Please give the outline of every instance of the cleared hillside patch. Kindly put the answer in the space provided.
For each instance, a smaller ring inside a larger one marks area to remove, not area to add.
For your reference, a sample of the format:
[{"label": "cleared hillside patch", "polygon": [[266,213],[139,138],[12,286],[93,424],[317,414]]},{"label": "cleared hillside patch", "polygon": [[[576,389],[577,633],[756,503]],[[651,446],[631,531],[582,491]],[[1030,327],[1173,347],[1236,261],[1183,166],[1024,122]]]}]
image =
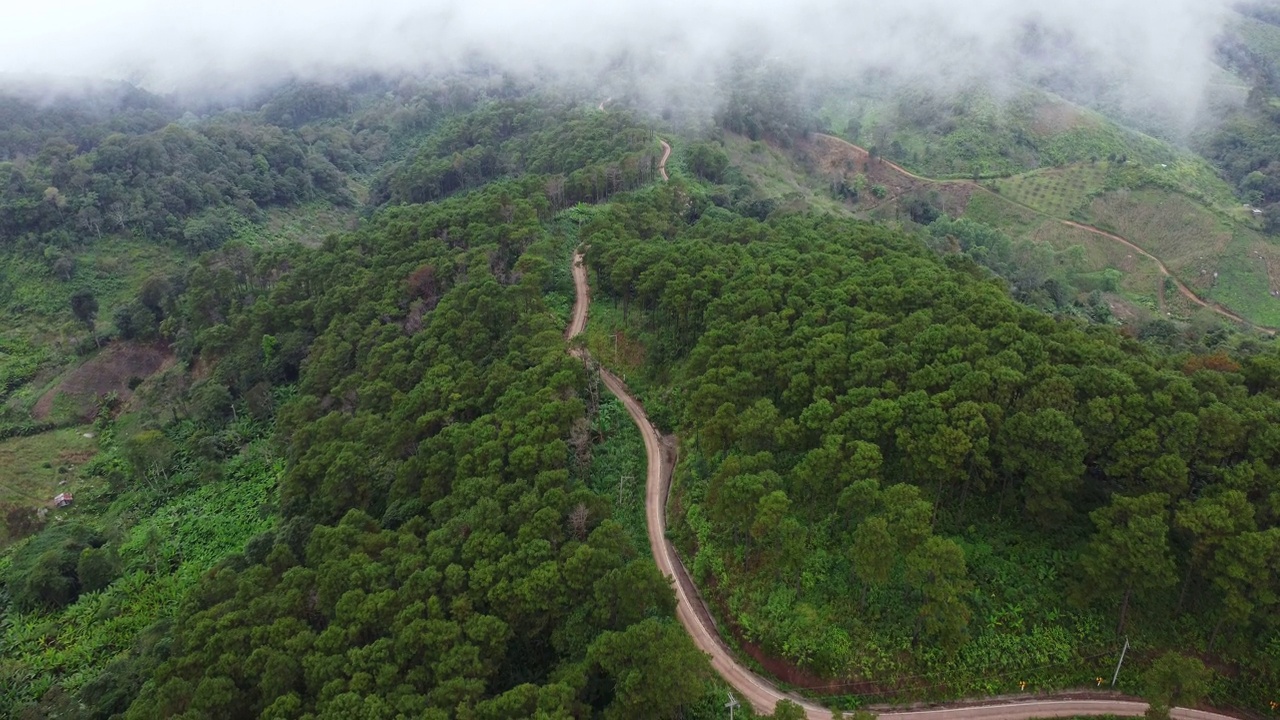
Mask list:
[{"label": "cleared hillside patch", "polygon": [[269,208],[266,212],[266,219],[261,225],[248,227],[239,238],[251,244],[273,245],[283,243],[299,243],[308,247],[318,247],[329,234],[354,230],[358,219],[358,212],[353,208],[345,208],[318,202],[298,206]]},{"label": "cleared hillside patch", "polygon": [[11,438],[0,442],[0,503],[10,503],[33,507],[49,504],[57,493],[74,491],[80,486],[76,469],[98,453],[98,440],[92,436],[92,427],[77,427],[56,430],[26,437]]},{"label": "cleared hillside patch", "polygon": [[[807,206],[847,216],[850,211],[845,204],[835,199],[816,177],[783,152],[766,143],[730,133],[724,133],[724,148],[730,160],[730,166],[737,169],[761,197],[777,201],[779,207],[785,206],[792,210],[804,210]],[[821,178],[823,173],[815,173]]]},{"label": "cleared hillside patch", "polygon": [[1107,193],[1094,199],[1085,213],[1092,225],[1123,236],[1159,258],[1191,287],[1198,290],[1209,290],[1233,236],[1232,227],[1203,206],[1182,195],[1158,189],[1145,189],[1134,191],[1122,190]]},{"label": "cleared hillside patch", "polygon": [[1090,197],[1104,189],[1108,170],[1106,163],[1084,163],[1061,168],[1053,168],[1020,175],[996,182],[1001,194],[1009,199],[1056,217],[1070,217],[1074,211],[1086,204]]},{"label": "cleared hillside patch", "polygon": [[121,402],[127,401],[138,384],[162,368],[169,355],[160,346],[128,342],[116,342],[104,348],[87,361],[67,373],[42,395],[32,409],[32,414],[37,420],[74,418],[91,419],[101,397],[114,392]]},{"label": "cleared hillside patch", "polygon": [[1209,295],[1213,299],[1227,306],[1252,322],[1269,327],[1280,327],[1280,299],[1273,294],[1277,291],[1272,267],[1278,265],[1277,249],[1250,231],[1237,230],[1219,260],[1216,280]]}]

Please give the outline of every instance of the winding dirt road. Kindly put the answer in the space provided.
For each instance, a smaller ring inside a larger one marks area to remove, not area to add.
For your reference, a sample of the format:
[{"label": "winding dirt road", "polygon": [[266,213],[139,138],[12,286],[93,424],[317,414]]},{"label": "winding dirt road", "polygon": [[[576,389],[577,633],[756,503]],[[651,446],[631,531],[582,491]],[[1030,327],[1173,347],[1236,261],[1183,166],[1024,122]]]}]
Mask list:
[{"label": "winding dirt road", "polygon": [[[599,372],[603,383],[622,403],[642,434],[646,453],[645,513],[649,543],[657,568],[672,582],[677,601],[676,616],[699,649],[708,655],[712,668],[760,714],[772,713],[778,701],[787,699],[800,705],[811,720],[830,720],[833,714],[829,710],[795,695],[782,691],[769,681],[741,665],[721,638],[707,607],[666,535],[666,506],[677,454],[675,438],[662,436],[648,419],[643,407],[616,375],[601,366]],[[1143,714],[1148,707],[1145,703],[1114,699],[1039,699],[878,714],[882,720],[1023,720],[1094,715],[1134,716]],[[582,251],[578,249],[573,256],[572,269],[576,298],[571,321],[564,336],[571,342],[584,332],[587,324],[590,298],[588,275]],[[1203,711],[1175,708],[1171,714],[1177,720],[1234,720],[1228,716]],[[571,343],[570,354],[586,362],[590,360],[589,351]],[[671,147],[663,140],[665,151],[660,167],[665,180],[665,163]]]},{"label": "winding dirt road", "polygon": [[[1172,279],[1181,294],[1193,303],[1241,324],[1251,327],[1274,336],[1277,329],[1253,325],[1237,314],[1218,304],[1203,299],[1174,275],[1160,259],[1122,236],[1077,222],[1055,217],[1031,207],[1015,203],[1042,216],[1056,221],[1064,225],[1109,239],[1137,252],[1156,263],[1163,276]],[[921,182],[933,184],[945,182],[973,185],[983,191],[990,192],[983,185],[966,180],[938,180],[917,175],[894,163],[879,157],[877,161],[885,164],[897,172],[907,177]],[[862,153],[868,153],[868,151],[842,138],[822,133],[814,133],[818,136],[850,147]]]},{"label": "winding dirt road", "polygon": [[[646,452],[646,475],[645,508],[647,531],[653,557],[661,573],[673,581],[677,600],[676,613],[678,619],[700,649],[709,655],[712,667],[760,713],[771,713],[778,700],[786,698],[803,705],[809,718],[830,719],[831,713],[798,697],[783,693],[766,680],[740,665],[720,637],[702,599],[690,579],[686,570],[666,537],[666,502],[675,461],[674,439],[662,437],[648,419],[644,409],[615,374],[601,366],[599,373],[605,385],[622,403],[642,434]],[[565,337],[571,341],[585,330],[590,299],[587,270],[580,250],[573,257],[573,275],[576,291],[574,311]],[[590,354],[582,347],[572,347],[571,354],[586,361]]]},{"label": "winding dirt road", "polygon": [[1058,219],[1062,224],[1101,236],[1122,244],[1156,263],[1164,277],[1171,278],[1182,295],[1192,302],[1200,306],[1211,310],[1242,324],[1250,324],[1241,317],[1224,308],[1205,301],[1173,275],[1160,259],[1132,242],[1118,235],[1073,221]]},{"label": "winding dirt road", "polygon": [[[648,419],[643,407],[616,375],[601,366],[599,373],[605,385],[622,403],[641,432],[645,444],[647,468],[646,475],[645,507],[648,536],[652,554],[661,573],[672,581],[677,600],[676,616],[699,649],[709,655],[712,668],[760,714],[772,713],[779,700],[788,699],[802,706],[810,720],[830,720],[832,712],[793,694],[783,692],[770,682],[739,664],[720,636],[704,602],[666,535],[666,504],[676,457],[674,438],[661,436]],[[1097,715],[1135,716],[1144,714],[1146,703],[1113,699],[1045,699],[879,714],[880,720],[1020,720]],[[565,338],[572,340],[585,331],[590,298],[587,273],[582,254],[580,250],[574,255],[572,268],[576,291],[575,307]],[[1234,720],[1229,716],[1197,710],[1177,708],[1172,711],[1174,720]],[[585,361],[590,357],[584,348],[574,347],[570,353]]]}]

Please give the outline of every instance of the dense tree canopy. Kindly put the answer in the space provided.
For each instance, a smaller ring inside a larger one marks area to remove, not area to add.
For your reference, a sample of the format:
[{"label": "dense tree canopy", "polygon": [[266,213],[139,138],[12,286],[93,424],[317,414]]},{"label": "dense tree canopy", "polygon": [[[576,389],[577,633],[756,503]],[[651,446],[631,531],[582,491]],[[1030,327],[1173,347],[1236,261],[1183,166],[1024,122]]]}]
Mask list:
[{"label": "dense tree canopy", "polygon": [[[1107,329],[1026,308],[972,258],[1008,279],[1022,299],[1048,286],[1007,237],[922,211],[934,244],[955,243],[970,257],[940,261],[925,242],[891,229],[809,214],[786,216],[681,180],[655,185],[659,143],[635,117],[447,83],[369,92],[296,84],[264,99],[260,110],[191,118],[139,96],[129,112],[62,121],[20,104],[3,109],[33,127],[0,136],[0,233],[63,278],[76,278],[74,242],[114,233],[174,241],[198,256],[180,271],[148,276],[123,306],[98,308],[98,295],[78,288],[62,306],[88,328],[110,312],[119,338],[170,346],[182,368],[143,387],[136,405],[117,418],[104,399],[104,455],[91,465],[102,522],[49,524],[0,564],[7,598],[4,626],[21,658],[0,660],[1,710],[73,717],[702,718],[721,709],[707,700],[709,668],[673,618],[674,594],[635,540],[620,503],[590,485],[592,447],[606,442],[598,387],[562,339],[572,249],[584,241],[598,301],[646,350],[634,375],[652,416],[682,440],[671,533],[725,627],[764,652],[882,699],[1004,692],[1015,675],[1051,686],[1092,680],[1095,664],[1111,661],[1120,629],[1136,641],[1145,689],[1166,703],[1197,695],[1256,705],[1280,677],[1273,648],[1280,628],[1280,355],[1253,342],[1231,357],[1176,354]],[[355,180],[371,184],[368,217],[316,247],[253,248],[233,238],[263,206],[347,202]],[[778,76],[742,73],[720,121],[782,142],[810,127]],[[708,182],[746,183],[720,146],[693,145],[686,170]],[[34,360],[5,350],[5,393],[36,375]],[[1173,648],[1194,648],[1225,672],[1214,675],[1179,657],[1149,660]]]},{"label": "dense tree canopy", "polygon": [[[650,560],[640,559],[625,531],[609,519],[609,503],[580,484],[566,439],[584,412],[585,369],[570,357],[542,297],[562,275],[548,261],[562,262],[542,227],[551,212],[545,177],[499,183],[440,204],[390,208],[365,228],[310,255],[290,257],[291,270],[272,282],[279,265],[263,261],[217,293],[226,264],[214,261],[195,269],[184,302],[182,334],[192,338],[191,352],[221,356],[215,379],[243,396],[258,383],[297,382],[297,396],[279,410],[278,428],[289,462],[280,492],[284,520],[278,531],[201,583],[175,625],[173,648],[130,711],[130,717],[179,714],[345,717],[454,717],[463,707],[471,717],[576,717],[593,707],[611,717],[669,717],[704,693],[707,665],[672,619],[673,594]],[[310,350],[282,371],[271,370],[291,334]]]},{"label": "dense tree canopy", "polygon": [[[204,574],[150,613],[156,625],[92,643],[95,664],[32,681],[7,661],[0,663],[0,679],[16,688],[0,709],[72,713],[77,717],[585,717],[679,717],[708,692],[709,666],[675,621],[672,589],[612,514],[610,499],[589,489],[582,457],[599,438],[573,439],[600,411],[585,367],[567,353],[558,313],[568,287],[569,235],[553,230],[556,210],[584,195],[597,200],[654,177],[658,147],[652,133],[626,115],[503,100],[467,113],[473,99],[431,95],[435,109],[378,120],[378,102],[357,121],[427,131],[438,111],[456,117],[424,143],[419,154],[469,152],[502,159],[431,205],[410,202],[378,210],[355,232],[330,237],[322,246],[255,249],[229,240],[252,206],[306,201],[289,182],[341,203],[352,173],[372,166],[343,155],[352,141],[325,119],[354,112],[355,98],[332,89],[300,85],[270,99],[258,117],[236,114],[99,138],[86,150],[58,145],[36,164],[11,164],[10,210],[20,212],[28,189],[58,183],[17,231],[47,241],[82,206],[102,206],[108,190],[145,199],[162,186],[191,201],[162,211],[143,202],[136,217],[163,224],[137,234],[173,238],[202,254],[183,273],[150,277],[113,319],[122,339],[170,342],[179,360],[208,370],[156,394],[168,404],[141,420],[101,418],[112,452],[96,469],[112,492],[160,504],[192,489],[279,482],[278,494],[261,512],[278,512],[279,522],[232,553],[198,560]],[[0,569],[14,612],[85,613],[83,603],[118,602],[120,583],[149,588],[156,578],[193,578],[186,559],[155,525],[135,530],[66,524],[46,528]],[[71,312],[90,325],[99,308],[88,291],[72,295]],[[278,461],[241,475],[248,444]],[[93,199],[65,180],[78,172],[102,190]],[[79,711],[61,707],[67,696],[84,704]]]},{"label": "dense tree canopy", "polygon": [[1237,364],[1196,362],[1127,340],[1113,331],[1021,308],[979,270],[951,271],[907,239],[879,227],[799,215],[761,223],[726,214],[680,186],[655,189],[634,203],[618,204],[585,230],[598,288],[622,307],[647,343],[647,368],[673,390],[656,396],[686,447],[677,491],[684,516],[675,526],[698,579],[732,614],[746,638],[806,668],[886,682],[907,670],[944,674],[951,687],[991,673],[1024,672],[1087,681],[1081,658],[1109,650],[1117,626],[1154,644],[1205,645],[1240,673],[1228,692],[1238,699],[1274,683],[1280,669],[1264,648],[1277,629],[1263,588],[1280,589],[1266,540],[1280,522],[1275,354],[1242,356]]}]

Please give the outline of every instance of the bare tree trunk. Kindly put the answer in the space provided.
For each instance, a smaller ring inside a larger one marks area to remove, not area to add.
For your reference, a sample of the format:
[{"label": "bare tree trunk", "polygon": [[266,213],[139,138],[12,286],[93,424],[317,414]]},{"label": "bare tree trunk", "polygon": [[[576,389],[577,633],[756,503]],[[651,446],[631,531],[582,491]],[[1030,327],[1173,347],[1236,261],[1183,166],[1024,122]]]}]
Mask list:
[{"label": "bare tree trunk", "polygon": [[1194,571],[1194,564],[1189,562],[1187,571],[1182,584],[1176,611],[1177,613],[1181,613],[1184,603]]},{"label": "bare tree trunk", "polygon": [[997,517],[1002,516],[1004,502],[1009,488],[1009,477],[1006,475],[1000,491],[997,512]]},{"label": "bare tree trunk", "polygon": [[956,522],[963,522],[964,515],[971,482],[971,476],[967,476],[962,488],[957,514]]},{"label": "bare tree trunk", "polygon": [[1119,622],[1117,628],[1117,634],[1122,633],[1126,623],[1128,606],[1130,601],[1132,590],[1132,585],[1126,586],[1126,588],[1121,607]]},{"label": "bare tree trunk", "polygon": [[1208,640],[1206,650],[1211,652],[1213,647],[1215,644],[1220,630],[1225,620],[1225,618],[1220,617],[1213,629]]}]

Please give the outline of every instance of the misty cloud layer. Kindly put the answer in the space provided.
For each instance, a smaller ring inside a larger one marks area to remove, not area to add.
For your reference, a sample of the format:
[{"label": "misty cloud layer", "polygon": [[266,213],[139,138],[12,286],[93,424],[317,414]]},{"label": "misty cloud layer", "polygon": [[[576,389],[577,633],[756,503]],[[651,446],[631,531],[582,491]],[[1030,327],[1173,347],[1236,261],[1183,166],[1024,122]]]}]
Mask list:
[{"label": "misty cloud layer", "polygon": [[587,82],[607,71],[632,73],[632,82],[651,88],[709,82],[730,55],[778,58],[820,75],[845,76],[876,67],[941,81],[1010,76],[1027,63],[1068,71],[1083,61],[1093,63],[1126,87],[1141,88],[1171,106],[1196,105],[1209,77],[1212,41],[1222,25],[1222,0],[922,0],[797,0],[790,2],[751,0],[434,0],[371,2],[316,0],[247,1],[65,0],[6,9],[0,29],[0,73],[129,79],[155,90],[206,88],[221,89],[297,76],[319,79],[364,71],[398,72],[448,68],[480,58],[525,76]]}]

